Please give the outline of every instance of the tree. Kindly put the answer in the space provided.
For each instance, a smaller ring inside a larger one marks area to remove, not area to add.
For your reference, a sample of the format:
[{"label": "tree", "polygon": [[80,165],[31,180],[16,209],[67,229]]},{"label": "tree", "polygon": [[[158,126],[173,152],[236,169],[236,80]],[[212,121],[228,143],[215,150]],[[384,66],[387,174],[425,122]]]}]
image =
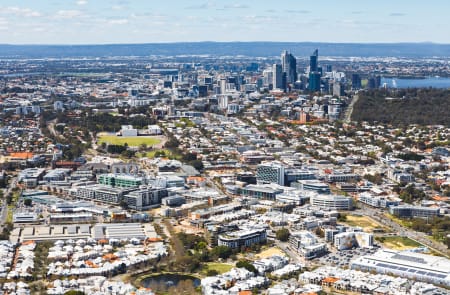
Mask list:
[{"label": "tree", "polygon": [[201,170],[204,168],[203,162],[200,160],[192,160],[194,161],[190,161],[189,164],[195,168],[195,169],[200,171]]},{"label": "tree", "polygon": [[180,143],[175,137],[171,137],[165,144],[164,147],[169,149],[178,148],[178,147],[180,144]]},{"label": "tree", "polygon": [[373,175],[370,174],[366,174],[362,177],[373,183],[378,185],[382,184],[383,180],[383,176],[381,174],[377,173]]},{"label": "tree", "polygon": [[218,258],[226,259],[230,257],[232,253],[232,249],[226,246],[215,246],[211,251],[211,256]]},{"label": "tree", "polygon": [[203,251],[203,250],[207,249],[207,243],[205,241],[202,241],[198,242],[195,246],[195,250],[199,251]]},{"label": "tree", "polygon": [[71,290],[66,292],[65,291],[64,295],[85,295],[85,293],[81,291],[77,290]]},{"label": "tree", "polygon": [[219,274],[219,272],[217,270],[213,269],[207,271],[207,276],[215,276]]},{"label": "tree", "polygon": [[289,230],[286,228],[281,228],[283,229],[279,229],[276,233],[276,238],[281,241],[284,242],[288,241],[290,234]]},{"label": "tree", "polygon": [[399,196],[405,203],[412,203],[415,201],[422,200],[426,198],[426,194],[422,191],[418,189],[415,188],[414,184],[410,184],[404,189],[400,191]]},{"label": "tree", "polygon": [[248,260],[240,260],[236,263],[236,267],[239,268],[244,268],[251,272],[255,273],[256,275],[257,271],[254,265]]},{"label": "tree", "polygon": [[182,160],[186,162],[190,162],[196,160],[197,160],[197,155],[195,153],[191,153],[189,152],[187,153],[182,156]]},{"label": "tree", "polygon": [[196,257],[185,255],[176,260],[175,267],[180,271],[189,272],[193,272],[200,266],[200,262],[199,261]]},{"label": "tree", "polygon": [[32,200],[27,198],[27,199],[24,200],[24,205],[29,207],[32,206]]},{"label": "tree", "polygon": [[177,237],[181,242],[186,250],[195,249],[199,249],[196,247],[203,247],[203,244],[207,244],[204,238],[200,236],[193,234],[188,234],[184,232],[179,232],[178,234],[177,232]]}]

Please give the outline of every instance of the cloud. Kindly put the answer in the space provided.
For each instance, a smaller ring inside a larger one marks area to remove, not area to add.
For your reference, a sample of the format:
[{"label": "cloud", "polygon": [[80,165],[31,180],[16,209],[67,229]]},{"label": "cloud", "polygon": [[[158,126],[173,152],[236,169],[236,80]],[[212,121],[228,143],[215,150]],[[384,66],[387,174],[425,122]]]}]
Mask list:
[{"label": "cloud", "polygon": [[224,6],[224,9],[245,9],[250,7],[244,4],[229,4]]},{"label": "cloud", "polygon": [[185,9],[199,10],[211,8],[215,5],[212,4],[214,3],[208,2],[200,4],[196,5],[193,5],[185,7]]},{"label": "cloud", "polygon": [[19,17],[39,17],[43,15],[40,12],[33,10],[29,8],[23,8],[15,6],[12,6],[8,7],[0,7],[0,14],[11,15],[13,15]]},{"label": "cloud", "polygon": [[32,31],[37,32],[44,32],[47,30],[43,27],[36,27],[32,29]]},{"label": "cloud", "polygon": [[131,13],[129,17],[134,20],[142,21],[146,21],[161,22],[167,20],[168,16],[167,15],[157,14],[150,12],[144,12],[140,13]]},{"label": "cloud", "polygon": [[115,25],[124,25],[129,23],[129,20],[127,19],[113,19],[115,20],[110,20],[109,19],[108,24]]},{"label": "cloud", "polygon": [[359,15],[365,13],[362,11],[352,11],[351,14],[355,15]]},{"label": "cloud", "polygon": [[244,20],[246,24],[254,24],[252,25],[259,24],[264,24],[266,25],[270,23],[271,24],[279,23],[281,21],[277,18],[271,17],[272,16],[258,15],[246,15],[248,16],[244,16],[243,19]]},{"label": "cloud", "polygon": [[67,19],[71,19],[79,17],[80,17],[84,14],[81,11],[77,10],[60,10],[58,11],[57,11],[55,16],[56,18]]},{"label": "cloud", "polygon": [[394,13],[390,13],[389,16],[395,17],[399,17],[407,15],[405,13],[397,12],[392,12]]},{"label": "cloud", "polygon": [[111,9],[117,11],[122,10],[126,7],[119,5],[113,5],[111,8]]},{"label": "cloud", "polygon": [[79,0],[75,2],[77,3],[76,4],[80,6],[88,4],[88,1],[86,0]]},{"label": "cloud", "polygon": [[306,10],[286,10],[284,11],[288,13],[303,14],[307,14],[311,12],[312,11]]}]

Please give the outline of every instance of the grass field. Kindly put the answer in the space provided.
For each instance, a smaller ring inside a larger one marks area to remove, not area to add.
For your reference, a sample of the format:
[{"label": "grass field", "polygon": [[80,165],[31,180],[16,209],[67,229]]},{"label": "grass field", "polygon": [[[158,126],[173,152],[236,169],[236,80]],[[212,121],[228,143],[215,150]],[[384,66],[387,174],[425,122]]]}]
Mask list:
[{"label": "grass field", "polygon": [[[155,154],[158,153],[160,154],[160,157],[174,158],[175,157],[170,150],[166,149],[156,149],[151,151],[142,153],[137,153],[137,156],[140,157],[155,158]],[[164,153],[164,155],[163,155],[160,153]]]},{"label": "grass field", "polygon": [[357,226],[362,227],[364,231],[368,232],[372,232],[375,228],[384,228],[383,226],[374,220],[369,217],[366,216],[348,215],[346,217],[345,223],[349,225],[350,226]]},{"label": "grass field", "polygon": [[146,136],[126,137],[111,135],[100,135],[98,139],[98,144],[105,143],[115,145],[123,145],[126,143],[130,146],[139,146],[143,144],[145,144],[149,147],[157,144],[160,143],[160,139],[156,138],[157,137]]},{"label": "grass field", "polygon": [[412,222],[406,219],[401,219],[394,216],[388,213],[383,214],[388,218],[397,223],[405,227],[411,227],[412,223]]},{"label": "grass field", "polygon": [[380,242],[387,248],[395,250],[406,250],[416,248],[423,246],[423,245],[407,237],[395,236],[390,236],[386,237],[377,237],[376,240]]},{"label": "grass field", "polygon": [[205,266],[202,271],[202,273],[206,274],[208,270],[214,270],[216,271],[220,274],[230,271],[233,267],[233,265],[224,263],[222,263],[208,262]]}]

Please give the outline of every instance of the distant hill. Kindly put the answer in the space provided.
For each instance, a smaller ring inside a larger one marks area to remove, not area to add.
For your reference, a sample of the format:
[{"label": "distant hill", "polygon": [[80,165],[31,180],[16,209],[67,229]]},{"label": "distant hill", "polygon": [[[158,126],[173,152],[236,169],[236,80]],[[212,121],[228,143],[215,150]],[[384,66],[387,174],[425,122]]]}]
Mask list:
[{"label": "distant hill", "polygon": [[450,57],[450,44],[418,43],[384,43],[364,44],[350,43],[284,42],[189,42],[185,43],[160,43],[138,44],[92,45],[16,45],[0,44],[0,58],[42,58],[51,57],[55,58],[74,57],[100,57],[123,56],[138,56],[161,55],[165,56],[182,55],[199,55],[232,56],[241,55],[253,57],[260,57],[279,56],[282,50],[288,50],[298,57],[307,57],[318,47],[320,56],[365,57],[377,56],[382,57]]},{"label": "distant hill", "polygon": [[359,93],[359,99],[354,105],[351,120],[356,121],[381,122],[396,125],[407,125],[411,124],[428,125],[441,125],[450,126],[450,90],[425,88],[419,89],[406,89],[398,90],[387,93],[383,90],[373,90]]}]

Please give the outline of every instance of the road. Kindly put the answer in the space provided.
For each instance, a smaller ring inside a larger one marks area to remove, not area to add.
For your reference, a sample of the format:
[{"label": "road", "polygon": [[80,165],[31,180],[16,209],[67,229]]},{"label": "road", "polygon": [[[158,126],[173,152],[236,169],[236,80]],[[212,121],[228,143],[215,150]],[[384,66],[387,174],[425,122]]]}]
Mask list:
[{"label": "road", "polygon": [[351,117],[353,110],[354,104],[358,101],[359,97],[360,96],[356,95],[357,94],[353,95],[352,99],[345,113],[345,115],[344,122],[348,122],[347,123],[351,122]]},{"label": "road", "polygon": [[0,216],[0,225],[2,228],[3,230],[3,227],[6,222],[8,214],[8,205],[6,201],[6,197],[7,195],[12,193],[13,188],[15,188],[17,183],[17,177],[16,179],[15,177],[11,179],[11,181],[8,186],[3,192],[4,198],[4,200],[2,204]]},{"label": "road", "polygon": [[385,226],[389,227],[399,236],[404,236],[416,241],[437,252],[449,258],[449,251],[447,247],[442,243],[432,240],[424,233],[415,231],[399,224],[385,216],[381,210],[373,208],[366,206],[362,206],[361,214],[372,218],[376,221]]},{"label": "road", "polygon": [[295,251],[291,249],[288,242],[282,242],[278,240],[275,240],[275,245],[279,248],[284,252],[285,252],[287,256],[291,259],[290,263],[298,263],[305,266],[309,263]]}]

